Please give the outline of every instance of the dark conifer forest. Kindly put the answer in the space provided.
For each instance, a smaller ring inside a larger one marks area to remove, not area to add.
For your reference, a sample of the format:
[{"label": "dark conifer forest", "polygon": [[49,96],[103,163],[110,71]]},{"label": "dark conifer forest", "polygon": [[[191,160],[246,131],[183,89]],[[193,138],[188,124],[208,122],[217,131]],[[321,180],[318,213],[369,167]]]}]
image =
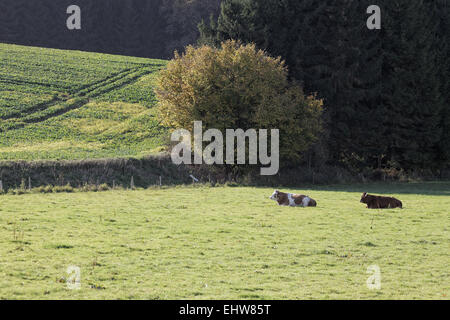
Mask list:
[{"label": "dark conifer forest", "polygon": [[302,83],[307,92],[316,94],[324,100],[326,109],[325,116],[326,129],[322,138],[321,154],[314,152],[317,161],[325,158],[327,162],[338,163],[354,168],[393,168],[407,170],[439,169],[449,165],[449,56],[449,34],[450,3],[445,0],[380,0],[382,28],[378,30],[370,30],[365,26],[368,15],[365,10],[373,3],[365,0],[327,1],[299,0],[225,0],[219,18],[206,21],[201,25],[201,43],[216,45],[226,39],[240,39],[245,42],[253,42],[273,55],[285,59],[293,79]]}]

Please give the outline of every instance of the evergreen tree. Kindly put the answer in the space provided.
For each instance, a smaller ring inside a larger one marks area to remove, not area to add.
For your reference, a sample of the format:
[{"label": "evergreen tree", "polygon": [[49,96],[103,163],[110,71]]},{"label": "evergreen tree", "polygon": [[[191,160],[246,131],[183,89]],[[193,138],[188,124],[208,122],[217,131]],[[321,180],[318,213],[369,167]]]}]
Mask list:
[{"label": "evergreen tree", "polygon": [[200,26],[201,34],[201,42],[217,45],[220,41],[231,38],[238,38],[246,42],[253,42],[274,56],[280,56],[286,60],[292,78],[302,83],[307,93],[316,93],[325,100],[326,111],[325,116],[328,130],[326,139],[333,161],[356,159],[365,159],[363,155],[371,155],[370,160],[380,157],[378,148],[375,156],[370,153],[374,149],[369,142],[379,141],[373,130],[367,130],[370,126],[370,121],[379,117],[376,107],[380,92],[381,74],[381,61],[379,32],[368,33],[365,25],[366,19],[364,1],[347,0],[343,1],[328,0],[319,2],[311,0],[254,1],[246,0],[230,0],[222,3],[222,10],[216,24],[213,20],[209,25],[204,23]]},{"label": "evergreen tree", "polygon": [[388,146],[387,159],[392,161],[392,164],[407,169],[432,168],[438,166],[438,148],[442,133],[442,112],[443,100],[441,94],[441,84],[438,76],[439,58],[439,51],[436,47],[436,29],[432,19],[433,15],[428,6],[421,0],[398,0],[394,1],[386,1],[384,9],[383,29],[383,77],[382,104],[386,112],[382,142]]},{"label": "evergreen tree", "polygon": [[[317,92],[319,97],[324,99],[326,111],[327,134],[326,139],[332,162],[342,162],[352,165],[368,165],[372,167],[381,167],[395,165],[407,169],[436,167],[448,157],[449,134],[448,89],[448,4],[441,0],[424,2],[424,0],[385,0],[380,3],[382,11],[382,30],[368,30],[366,9],[372,4],[368,1],[348,0],[328,0],[319,2],[311,0],[228,0],[223,2],[219,19],[200,25],[202,43],[217,44],[224,40],[232,38],[254,43],[274,56],[280,56],[287,61],[291,77],[302,83],[307,93]],[[435,11],[431,10],[431,4],[435,6]],[[434,21],[440,21],[439,27]],[[439,13],[439,20],[434,13]]]},{"label": "evergreen tree", "polygon": [[436,22],[437,34],[437,41],[436,46],[439,51],[438,61],[439,63],[439,73],[441,85],[441,92],[444,102],[441,119],[442,135],[439,147],[439,160],[442,168],[449,167],[450,165],[450,3],[446,0],[428,0]]}]

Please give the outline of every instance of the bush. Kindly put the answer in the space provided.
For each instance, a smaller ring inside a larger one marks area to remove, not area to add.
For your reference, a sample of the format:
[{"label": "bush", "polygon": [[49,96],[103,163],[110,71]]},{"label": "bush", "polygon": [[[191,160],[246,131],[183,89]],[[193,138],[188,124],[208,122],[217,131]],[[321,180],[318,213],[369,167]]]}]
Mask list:
[{"label": "bush", "polygon": [[106,191],[110,189],[111,188],[107,185],[109,184],[104,183],[102,185],[101,183],[98,187],[98,191]]},{"label": "bush", "polygon": [[171,128],[182,128],[193,131],[193,121],[203,121],[204,130],[211,128],[221,130],[223,134],[226,129],[280,129],[280,160],[289,163],[299,163],[301,156],[315,140],[321,129],[320,117],[322,110],[322,101],[312,96],[305,97],[301,86],[289,82],[287,69],[281,58],[272,58],[263,51],[255,49],[255,45],[244,45],[235,41],[226,41],[218,48],[203,46],[196,48],[188,46],[182,56],[175,52],[175,57],[161,73],[157,83],[156,93],[158,100],[158,113],[162,123]]},{"label": "bush", "polygon": [[63,192],[70,193],[74,192],[74,191],[73,187],[69,184],[68,184],[64,186],[57,186],[53,187],[53,192],[59,193]]}]

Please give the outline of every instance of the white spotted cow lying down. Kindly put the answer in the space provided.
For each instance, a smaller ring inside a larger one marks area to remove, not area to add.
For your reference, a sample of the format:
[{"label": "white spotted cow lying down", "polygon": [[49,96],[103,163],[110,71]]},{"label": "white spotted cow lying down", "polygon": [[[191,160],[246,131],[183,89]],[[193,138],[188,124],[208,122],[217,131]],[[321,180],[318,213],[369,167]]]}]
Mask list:
[{"label": "white spotted cow lying down", "polygon": [[269,199],[274,200],[278,202],[278,205],[284,206],[301,207],[316,207],[317,204],[316,201],[308,196],[296,194],[289,193],[285,193],[278,190],[275,190],[273,194],[271,195]]}]

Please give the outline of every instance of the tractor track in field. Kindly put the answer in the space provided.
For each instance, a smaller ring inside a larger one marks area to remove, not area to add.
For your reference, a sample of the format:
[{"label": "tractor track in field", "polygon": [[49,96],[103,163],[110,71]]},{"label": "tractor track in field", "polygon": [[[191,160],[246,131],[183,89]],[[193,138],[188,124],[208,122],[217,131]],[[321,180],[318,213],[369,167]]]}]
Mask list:
[{"label": "tractor track in field", "polygon": [[24,111],[31,111],[31,113],[33,113],[37,111],[43,110],[49,106],[50,105],[63,101],[65,101],[57,97],[53,97],[51,100],[43,102],[37,104],[32,106],[29,108],[19,111],[12,112],[6,115],[0,116],[0,120],[7,120],[11,119],[16,118],[21,115]]},{"label": "tractor track in field", "polygon": [[[130,73],[137,68],[129,68],[117,73],[115,73],[101,80],[92,83],[88,85],[81,86],[75,90],[63,86],[59,87],[56,91],[64,93],[64,91],[68,91],[72,96],[61,98],[55,97],[49,101],[40,103],[29,107],[20,111],[12,113],[8,115],[0,117],[1,120],[7,120],[20,117],[21,116],[25,117],[37,112],[44,110],[59,103],[63,103],[67,101],[71,98],[75,98],[79,92],[87,91],[91,88],[100,86],[110,82],[111,80],[121,76],[126,76]],[[23,81],[21,83],[28,84],[37,84],[43,86],[48,86],[45,84],[41,84],[33,82]],[[49,84],[48,87],[57,88]],[[3,82],[7,82],[8,81],[0,80]],[[60,90],[63,89],[63,91]]]},{"label": "tractor track in field", "polygon": [[[32,112],[23,116],[23,118],[16,118],[22,114],[9,115],[0,118],[11,125],[6,124],[6,128],[0,127],[0,132],[19,129],[24,127],[29,124],[37,123],[56,117],[83,106],[89,102],[91,98],[94,98],[111,91],[116,90],[133,83],[140,79],[142,77],[158,70],[141,70],[142,66],[138,67],[130,68],[110,76],[104,79],[83,87],[80,87],[75,94],[63,99],[54,98],[49,102],[41,103],[25,110]],[[50,109],[59,105],[59,104],[63,104],[62,108],[57,108],[53,111]],[[48,114],[38,114],[46,110],[50,110]],[[121,80],[128,77],[130,78],[122,82]],[[108,86],[106,89],[102,90],[103,86]],[[13,119],[17,119],[17,121],[12,121]],[[148,65],[154,67],[156,65]],[[75,100],[71,102],[70,100]]]},{"label": "tractor track in field", "polygon": [[47,83],[43,83],[35,81],[24,80],[9,78],[4,78],[0,77],[0,82],[3,83],[19,85],[34,85],[53,89],[56,91],[60,91],[61,89],[68,90],[70,89],[70,87],[64,86],[59,86]]}]

